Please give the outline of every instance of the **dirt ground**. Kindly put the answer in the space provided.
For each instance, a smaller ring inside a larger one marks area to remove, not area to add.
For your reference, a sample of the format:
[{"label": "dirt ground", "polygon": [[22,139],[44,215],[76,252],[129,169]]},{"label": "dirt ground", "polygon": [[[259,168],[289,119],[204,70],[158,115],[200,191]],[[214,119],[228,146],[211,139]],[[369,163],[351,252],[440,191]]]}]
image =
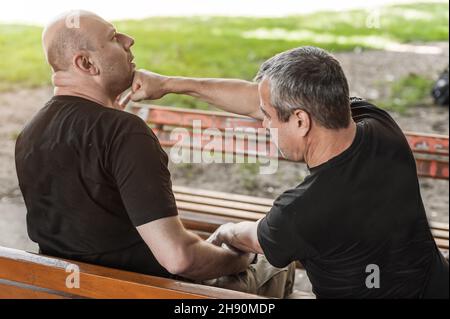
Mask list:
[{"label": "dirt ground", "polygon": [[[12,92],[0,93],[0,245],[37,252],[37,246],[28,239],[25,222],[26,211],[16,177],[14,161],[14,151],[15,139],[25,124],[44,104],[52,96],[52,89],[48,87],[44,88],[16,90]],[[432,54],[402,53],[379,51],[340,53],[335,55],[341,62],[347,74],[353,95],[369,98],[375,100],[386,97],[387,92],[385,83],[389,83],[409,74],[414,73],[433,78],[447,65],[449,56],[448,43],[437,43],[431,45],[443,49],[441,54]],[[203,165],[198,164],[188,165],[170,165],[174,184],[214,190],[268,197],[274,198],[285,190],[298,185],[307,173],[305,165],[285,162],[280,162],[276,175],[255,175],[254,167],[247,165],[215,164]],[[429,106],[412,107],[406,114],[391,113],[404,130],[432,133],[449,134],[449,113],[448,108]],[[441,181],[421,179],[421,191],[429,219],[448,223],[449,209],[449,195],[448,180]],[[309,290],[310,286],[303,271],[299,272],[297,279],[297,289]]]}]

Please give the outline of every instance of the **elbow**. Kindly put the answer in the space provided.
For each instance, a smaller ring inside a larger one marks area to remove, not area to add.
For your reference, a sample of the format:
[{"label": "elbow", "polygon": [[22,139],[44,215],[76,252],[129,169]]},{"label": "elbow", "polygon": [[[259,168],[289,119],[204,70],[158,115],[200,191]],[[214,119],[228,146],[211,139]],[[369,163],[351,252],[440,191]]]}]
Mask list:
[{"label": "elbow", "polygon": [[181,261],[175,260],[177,261],[173,261],[165,267],[166,270],[173,275],[177,275],[182,276],[187,273],[188,273],[191,267],[191,264],[183,261]]},{"label": "elbow", "polygon": [[190,254],[185,251],[178,253],[173,256],[163,263],[165,264],[161,265],[170,273],[174,275],[177,275],[182,276],[190,272],[193,266],[194,262],[193,258],[190,255]]}]

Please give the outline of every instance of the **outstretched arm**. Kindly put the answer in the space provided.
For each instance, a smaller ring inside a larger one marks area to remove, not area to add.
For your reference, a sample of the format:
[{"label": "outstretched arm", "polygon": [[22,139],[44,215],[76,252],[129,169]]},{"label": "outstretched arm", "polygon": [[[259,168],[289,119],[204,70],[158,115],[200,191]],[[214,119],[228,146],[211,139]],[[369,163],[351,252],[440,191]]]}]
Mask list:
[{"label": "outstretched arm", "polygon": [[199,99],[229,112],[252,117],[259,120],[263,120],[263,115],[260,110],[260,104],[258,90],[258,84],[242,80],[234,79],[220,79],[198,78],[174,77],[165,76],[147,71],[146,70],[136,71],[132,87],[132,94],[128,97],[134,101],[159,99],[167,94],[171,93],[188,95]]}]

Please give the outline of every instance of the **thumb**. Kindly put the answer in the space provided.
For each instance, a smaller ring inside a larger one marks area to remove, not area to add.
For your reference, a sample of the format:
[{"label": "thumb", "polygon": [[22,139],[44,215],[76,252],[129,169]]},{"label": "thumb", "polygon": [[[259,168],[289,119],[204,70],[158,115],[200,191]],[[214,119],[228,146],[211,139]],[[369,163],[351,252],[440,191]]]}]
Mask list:
[{"label": "thumb", "polygon": [[143,100],[147,98],[145,91],[143,88],[139,87],[136,91],[134,88],[130,97],[132,101],[137,102]]}]

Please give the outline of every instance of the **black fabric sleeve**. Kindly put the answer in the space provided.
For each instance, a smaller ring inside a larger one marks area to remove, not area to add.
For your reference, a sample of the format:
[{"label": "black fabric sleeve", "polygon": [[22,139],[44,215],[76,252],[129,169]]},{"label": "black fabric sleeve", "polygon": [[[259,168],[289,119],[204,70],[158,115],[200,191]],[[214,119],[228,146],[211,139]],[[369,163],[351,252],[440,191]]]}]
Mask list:
[{"label": "black fabric sleeve", "polygon": [[158,219],[177,215],[177,209],[172,189],[170,173],[167,167],[168,162],[168,158],[156,137],[151,132],[146,133],[139,133],[123,134],[115,141],[110,153],[112,175],[115,179],[125,207],[132,222],[135,227],[139,226]]},{"label": "black fabric sleeve", "polygon": [[266,257],[270,264],[276,267],[281,268],[286,266],[293,261],[297,259],[297,253],[298,249],[303,250],[303,247],[299,247],[300,243],[296,238],[297,236],[293,234],[293,230],[292,227],[293,223],[287,211],[283,211],[280,206],[274,205],[269,212],[260,222],[258,226],[257,233],[259,243]]},{"label": "black fabric sleeve", "polygon": [[276,199],[273,206],[264,218],[260,222],[258,226],[257,233],[259,243],[269,263],[276,267],[282,268],[294,261],[303,261],[309,258],[314,258],[318,256],[317,250],[309,243],[314,242],[314,233],[309,230],[316,228],[317,218],[312,219],[308,213],[312,206],[308,204],[305,198],[305,192],[309,187],[305,183],[312,180],[308,178],[302,183],[303,187],[299,186],[293,189],[287,190]]}]

